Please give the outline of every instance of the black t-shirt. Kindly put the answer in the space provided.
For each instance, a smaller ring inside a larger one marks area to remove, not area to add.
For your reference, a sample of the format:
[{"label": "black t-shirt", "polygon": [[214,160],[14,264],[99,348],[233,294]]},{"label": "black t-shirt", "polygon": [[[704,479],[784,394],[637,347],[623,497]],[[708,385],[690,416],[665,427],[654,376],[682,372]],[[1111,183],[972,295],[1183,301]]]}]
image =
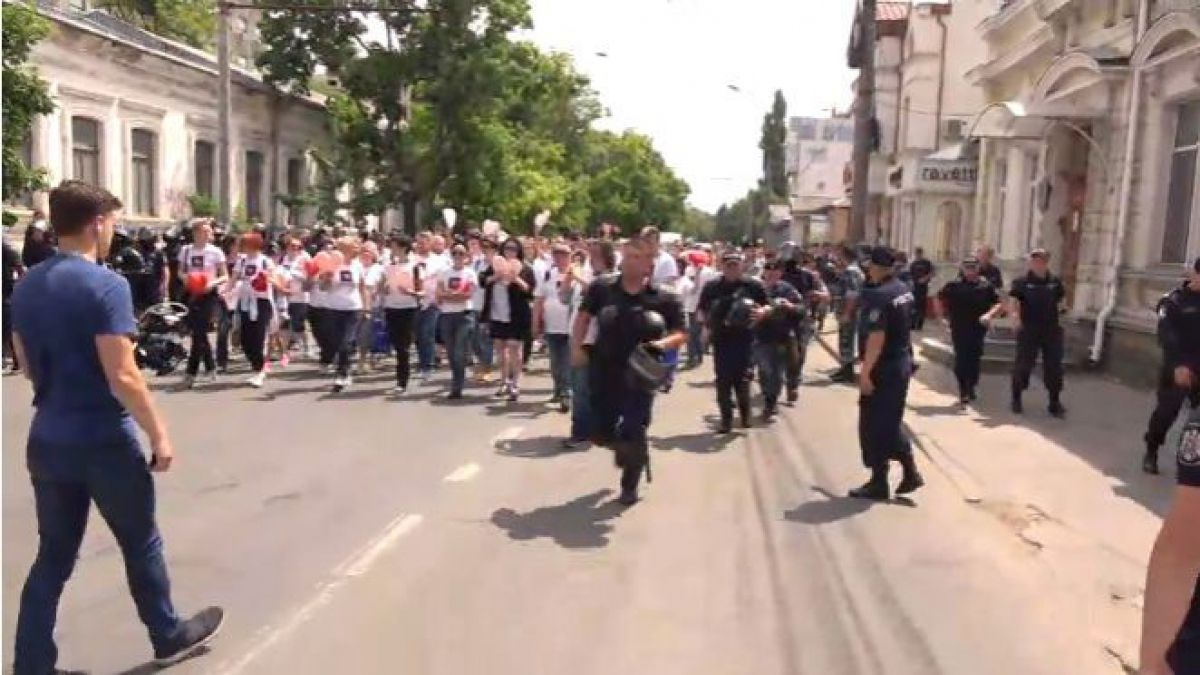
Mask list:
[{"label": "black t-shirt", "polygon": [[882,331],[886,334],[880,360],[885,361],[911,357],[910,333],[911,315],[914,299],[912,292],[904,283],[893,277],[876,286],[866,286],[860,295],[862,323],[864,330],[864,338],[871,333]]},{"label": "black t-shirt", "polygon": [[768,299],[764,286],[755,278],[744,277],[736,281],[722,277],[708,283],[702,291],[697,308],[704,316],[714,342],[721,342],[733,340],[750,340],[753,336],[752,329],[727,325],[726,318],[734,303],[743,298],[748,298],[758,305],[767,305]]},{"label": "black t-shirt", "polygon": [[910,264],[909,269],[914,285],[919,286],[927,286],[933,274],[934,269],[932,264],[929,260],[922,258],[918,258]]},{"label": "black t-shirt", "polygon": [[1059,322],[1058,304],[1065,298],[1065,289],[1060,279],[1052,274],[1048,274],[1044,277],[1038,277],[1031,272],[1014,280],[1009,294],[1020,303],[1020,315],[1022,327],[1030,329],[1045,329],[1057,327]]},{"label": "black t-shirt", "polygon": [[776,309],[756,326],[755,331],[757,339],[761,342],[774,344],[786,342],[792,334],[799,320],[805,315],[806,311],[802,296],[798,290],[786,281],[781,281],[776,284],[765,289],[769,300],[784,299],[794,306],[787,310]]},{"label": "black t-shirt", "polygon": [[999,289],[1004,287],[1002,271],[994,265],[988,264],[980,264],[980,275],[987,279],[993,286]]},{"label": "black t-shirt", "polygon": [[589,286],[581,302],[580,309],[596,319],[598,328],[593,354],[607,363],[624,365],[636,347],[649,339],[644,318],[647,312],[656,312],[662,317],[668,335],[684,330],[684,319],[682,305],[677,295],[651,285],[645,286],[638,294],[630,294],[622,287],[620,275],[595,279]]},{"label": "black t-shirt", "polygon": [[982,277],[970,282],[962,276],[945,284],[939,292],[938,296],[950,321],[952,329],[957,330],[976,328],[983,329],[978,320],[1000,300],[998,290]]},{"label": "black t-shirt", "polygon": [[783,273],[783,280],[789,284],[803,296],[807,297],[812,293],[817,291],[821,286],[820,279],[816,272],[802,267],[794,261],[789,261]]}]

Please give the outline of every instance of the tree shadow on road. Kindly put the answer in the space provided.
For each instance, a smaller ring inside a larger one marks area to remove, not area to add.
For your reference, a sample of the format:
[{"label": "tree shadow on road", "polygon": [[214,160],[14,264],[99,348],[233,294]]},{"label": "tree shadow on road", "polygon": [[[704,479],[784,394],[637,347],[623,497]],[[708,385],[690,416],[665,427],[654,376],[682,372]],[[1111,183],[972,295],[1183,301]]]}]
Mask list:
[{"label": "tree shadow on road", "polygon": [[519,513],[509,508],[498,509],[491,515],[491,523],[506,531],[510,538],[519,541],[528,541],[540,538],[549,538],[562,547],[572,549],[605,547],[609,542],[609,535],[614,527],[608,522],[622,514],[626,508],[614,501],[604,499],[612,494],[612,490],[605,489],[582,496],[558,506],[544,507],[524,513]]}]

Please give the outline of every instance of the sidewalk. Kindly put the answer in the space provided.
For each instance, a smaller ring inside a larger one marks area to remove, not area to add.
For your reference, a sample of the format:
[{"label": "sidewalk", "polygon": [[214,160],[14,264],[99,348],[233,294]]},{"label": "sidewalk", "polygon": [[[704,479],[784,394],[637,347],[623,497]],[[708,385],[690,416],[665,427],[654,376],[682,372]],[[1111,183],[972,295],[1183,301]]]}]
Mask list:
[{"label": "sidewalk", "polygon": [[[953,484],[966,502],[999,518],[1061,580],[1065,589],[1078,592],[1082,602],[1093,603],[1101,636],[1116,657],[1130,664],[1135,653],[1136,630],[1128,630],[1138,616],[1150,549],[1174,487],[1168,452],[1162,459],[1163,476],[1147,476],[1141,472],[1142,434],[1154,402],[1152,393],[1135,390],[1094,374],[1069,373],[1063,399],[1068,409],[1067,420],[1055,420],[1046,412],[1046,395],[1037,378],[1025,397],[1026,414],[1017,417],[1008,410],[1009,382],[1008,374],[985,374],[979,386],[980,400],[965,410],[959,408],[954,373],[939,363],[923,360],[910,388],[905,425],[929,462]],[[825,333],[809,352],[809,371],[824,372],[835,368],[833,336]],[[1169,438],[1167,448],[1178,439],[1178,424]]]}]

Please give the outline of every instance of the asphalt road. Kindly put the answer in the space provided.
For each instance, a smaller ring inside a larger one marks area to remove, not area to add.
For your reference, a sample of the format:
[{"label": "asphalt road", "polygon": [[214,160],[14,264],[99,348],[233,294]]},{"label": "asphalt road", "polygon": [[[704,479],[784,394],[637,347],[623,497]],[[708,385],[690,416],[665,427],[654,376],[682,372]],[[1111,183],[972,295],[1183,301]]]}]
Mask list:
[{"label": "asphalt road", "polygon": [[[228,608],[227,626],[211,652],[175,667],[177,673],[585,675],[632,671],[663,675],[1120,673],[1085,631],[1086,620],[1003,521],[968,504],[936,467],[926,467],[930,485],[909,502],[869,505],[839,496],[863,478],[855,438],[856,392],[813,375],[799,405],[774,424],[718,440],[709,430],[713,405],[708,369],[686,374],[674,392],[659,399],[655,413],[654,482],[629,511],[613,504],[617,475],[607,450],[559,451],[567,418],[542,405],[548,391],[544,375],[533,376],[519,405],[494,402],[489,389],[472,389],[462,404],[441,401],[445,374],[401,400],[389,400],[386,373],[362,379],[348,392],[332,398],[306,363],[273,378],[263,392],[240,387],[241,377],[188,392],[160,392],[179,456],[172,472],[159,478],[159,509],[177,605],[186,612],[214,602]],[[60,612],[61,665],[104,673],[149,672],[149,647],[125,587],[121,558],[103,522],[94,517]],[[5,654],[11,653],[17,596],[36,547],[36,526],[22,457],[30,400],[25,381],[8,377],[3,384],[3,622]]]}]

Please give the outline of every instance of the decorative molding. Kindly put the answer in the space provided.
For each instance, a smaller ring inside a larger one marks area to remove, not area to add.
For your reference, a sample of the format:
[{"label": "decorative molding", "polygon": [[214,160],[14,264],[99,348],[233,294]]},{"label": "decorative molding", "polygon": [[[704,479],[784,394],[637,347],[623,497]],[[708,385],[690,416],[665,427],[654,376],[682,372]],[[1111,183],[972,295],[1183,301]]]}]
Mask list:
[{"label": "decorative molding", "polygon": [[80,89],[64,84],[59,83],[58,92],[61,97],[87,102],[98,103],[103,105],[110,106],[117,100],[115,96],[108,94]]}]

